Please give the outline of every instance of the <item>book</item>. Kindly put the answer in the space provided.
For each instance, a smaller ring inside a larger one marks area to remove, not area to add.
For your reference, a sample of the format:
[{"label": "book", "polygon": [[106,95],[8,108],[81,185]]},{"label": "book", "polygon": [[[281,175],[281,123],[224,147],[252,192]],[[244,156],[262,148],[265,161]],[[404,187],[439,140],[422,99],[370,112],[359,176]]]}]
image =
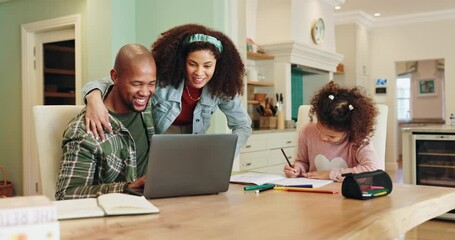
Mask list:
[{"label": "book", "polygon": [[312,188],[318,188],[325,185],[332,183],[334,181],[330,180],[312,179],[300,177],[298,178],[288,178],[283,175],[264,173],[250,172],[246,172],[248,173],[236,174],[231,176],[230,181],[231,183],[252,184],[260,185],[265,184],[273,184],[279,186],[291,186],[308,185],[312,185]]},{"label": "book", "polygon": [[154,213],[159,213],[159,209],[155,206],[143,196],[137,196],[120,193],[108,193],[95,198],[76,199],[55,201],[54,203],[57,207],[58,218],[59,220],[80,218],[99,217],[113,215],[151,214]]},{"label": "book", "polygon": [[14,226],[0,227],[0,239],[23,239],[46,240],[60,240],[60,226],[58,221],[52,221],[54,222],[39,223],[35,224],[19,225]]},{"label": "book", "polygon": [[35,196],[25,196],[6,198],[0,198],[0,227],[4,227],[22,225],[27,225],[51,222],[57,221],[57,209],[47,197],[40,195]]}]

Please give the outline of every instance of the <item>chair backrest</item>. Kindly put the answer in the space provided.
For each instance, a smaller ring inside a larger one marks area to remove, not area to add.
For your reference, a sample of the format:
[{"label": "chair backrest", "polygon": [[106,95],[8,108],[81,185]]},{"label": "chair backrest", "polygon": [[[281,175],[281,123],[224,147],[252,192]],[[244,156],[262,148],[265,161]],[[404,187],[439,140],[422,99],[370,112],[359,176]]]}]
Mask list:
[{"label": "chair backrest", "polygon": [[[384,104],[377,104],[378,111],[376,130],[371,140],[376,151],[379,160],[378,167],[384,170],[385,168],[385,154],[386,144],[387,126],[388,110],[388,106]],[[310,121],[308,115],[311,105],[301,105],[298,110],[298,117],[296,127],[297,133],[296,135],[297,139],[296,143],[298,144],[298,137],[301,127]],[[296,150],[297,154],[298,145],[297,144]]]},{"label": "chair backrest", "polygon": [[379,168],[383,170],[385,170],[385,158],[386,144],[387,128],[388,110],[388,106],[384,104],[377,104],[378,111],[377,122],[375,129],[376,129],[374,134],[371,140],[377,153],[379,161]]},{"label": "chair backrest", "polygon": [[62,156],[62,151],[61,147],[63,132],[68,127],[68,123],[85,107],[81,105],[60,105],[56,106],[50,105],[41,106],[34,106],[33,109],[35,124],[35,130],[37,145],[41,184],[40,185],[42,194],[55,201],[56,183],[60,168],[60,164]]}]

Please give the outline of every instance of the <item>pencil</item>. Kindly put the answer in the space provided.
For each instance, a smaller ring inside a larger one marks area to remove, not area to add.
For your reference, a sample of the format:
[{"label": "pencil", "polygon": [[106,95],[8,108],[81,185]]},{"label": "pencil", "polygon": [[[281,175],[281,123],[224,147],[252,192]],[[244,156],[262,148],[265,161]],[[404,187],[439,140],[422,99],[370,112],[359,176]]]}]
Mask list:
[{"label": "pencil", "polygon": [[336,194],[340,192],[333,190],[317,189],[311,188],[307,188],[289,187],[279,187],[277,186],[272,189],[279,190],[290,191],[307,192],[321,193],[325,193]]},{"label": "pencil", "polygon": [[287,162],[292,169],[293,167],[288,158],[286,154],[283,149],[282,147],[281,150]]}]

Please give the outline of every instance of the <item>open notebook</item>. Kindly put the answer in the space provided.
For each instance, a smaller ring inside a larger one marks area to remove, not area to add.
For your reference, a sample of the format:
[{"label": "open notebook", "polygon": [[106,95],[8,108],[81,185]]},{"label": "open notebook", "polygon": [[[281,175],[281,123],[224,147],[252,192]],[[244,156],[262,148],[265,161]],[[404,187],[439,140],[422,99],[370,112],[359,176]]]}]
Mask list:
[{"label": "open notebook", "polygon": [[80,218],[99,217],[113,215],[121,215],[144,214],[159,213],[159,209],[144,197],[120,193],[109,193],[101,195],[97,198],[92,198],[78,199],[54,201],[54,203],[57,207],[57,215],[59,220],[68,219]]},{"label": "open notebook", "polygon": [[288,186],[307,185],[311,184],[313,188],[318,188],[325,185],[334,182],[331,180],[326,180],[303,178],[304,177],[296,178],[287,178],[283,175],[263,173],[251,172],[246,172],[248,173],[236,174],[231,176],[230,181],[231,183],[252,184],[260,185],[265,184],[274,184],[280,186]]}]

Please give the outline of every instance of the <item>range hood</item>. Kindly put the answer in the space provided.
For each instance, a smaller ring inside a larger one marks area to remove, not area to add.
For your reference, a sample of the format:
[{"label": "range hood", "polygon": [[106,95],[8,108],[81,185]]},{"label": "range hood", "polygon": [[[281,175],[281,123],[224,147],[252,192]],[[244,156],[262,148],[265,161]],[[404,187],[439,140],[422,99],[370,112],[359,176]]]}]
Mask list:
[{"label": "range hood", "polygon": [[267,53],[273,55],[277,61],[290,63],[308,67],[325,71],[331,72],[335,72],[337,66],[343,58],[343,56],[334,52],[327,51],[302,43],[294,42],[289,42],[279,43],[273,44],[263,45],[263,47]]}]

